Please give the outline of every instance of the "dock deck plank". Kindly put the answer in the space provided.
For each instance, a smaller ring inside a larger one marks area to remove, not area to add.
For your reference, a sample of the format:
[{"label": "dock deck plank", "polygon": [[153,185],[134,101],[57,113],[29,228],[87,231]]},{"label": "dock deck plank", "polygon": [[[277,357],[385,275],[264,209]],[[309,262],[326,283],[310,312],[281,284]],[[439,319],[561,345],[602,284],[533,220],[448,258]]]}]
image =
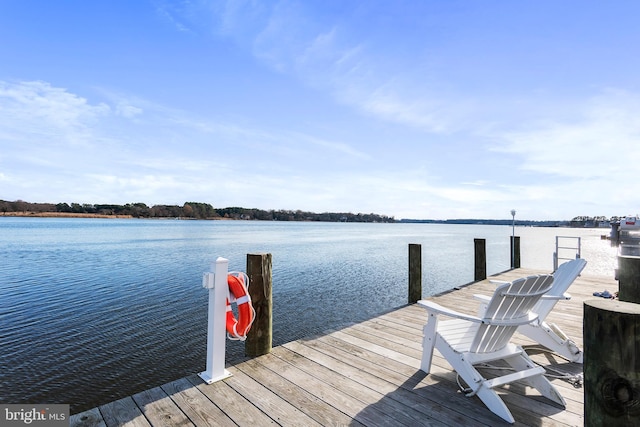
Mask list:
[{"label": "dock deck plank", "polygon": [[165,392],[161,387],[157,387],[144,391],[133,396],[134,401],[148,420],[153,425],[176,425],[190,427],[194,425],[180,408]]},{"label": "dock deck plank", "polygon": [[187,379],[185,378],[163,385],[162,388],[167,395],[177,404],[192,423],[197,427],[206,426],[225,426],[232,427],[236,425],[229,416],[218,407]]},{"label": "dock deck plank", "polygon": [[[209,386],[193,375],[72,416],[69,425],[76,427],[146,426],[273,425],[291,426],[360,425],[373,426],[456,426],[460,425],[481,426],[509,425],[488,410],[477,397],[469,398],[459,392],[456,375],[446,360],[435,351],[432,371],[428,376],[420,370],[422,328],[426,320],[426,310],[415,304],[392,310],[372,319],[319,335],[291,342],[275,348],[267,355],[242,361],[228,368],[233,376]],[[584,392],[564,378],[550,378],[567,401],[565,409],[538,395],[535,390],[518,383],[503,386],[498,391],[516,419],[515,426],[583,426]],[[558,302],[546,320],[557,324],[582,348],[583,301],[594,298],[593,292],[607,290],[613,293],[618,290],[617,282],[611,278],[580,276],[569,290],[571,300]],[[472,313],[478,308],[472,294],[491,295],[496,285],[487,280],[466,285],[430,298],[445,306]],[[516,334],[513,340],[524,347],[535,362],[545,367],[550,375],[575,376],[582,373],[582,365],[572,363],[539,347],[526,337]],[[489,279],[508,281],[540,271],[517,269],[505,272]]]},{"label": "dock deck plank", "polygon": [[100,412],[103,416],[105,422],[108,427],[114,426],[133,427],[147,427],[152,426],[135,403],[132,397],[127,397],[105,405],[100,405]]}]

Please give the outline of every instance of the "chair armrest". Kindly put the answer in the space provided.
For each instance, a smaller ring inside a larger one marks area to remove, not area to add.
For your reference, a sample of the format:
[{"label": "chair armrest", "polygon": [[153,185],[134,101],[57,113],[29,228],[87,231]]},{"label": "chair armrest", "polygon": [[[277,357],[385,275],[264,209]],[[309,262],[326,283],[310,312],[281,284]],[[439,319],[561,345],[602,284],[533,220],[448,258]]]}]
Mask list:
[{"label": "chair armrest", "polygon": [[490,279],[489,282],[495,285],[502,285],[510,282],[507,281],[493,280]]},{"label": "chair armrest", "polygon": [[541,297],[541,300],[567,300],[571,299],[571,295],[568,293],[564,293],[564,294],[560,296],[556,296],[544,295]]},{"label": "chair armrest", "polygon": [[438,304],[432,301],[424,300],[419,300],[418,304],[424,307],[429,313],[442,314],[447,316],[469,321],[477,323],[482,323],[483,319],[478,317],[458,312],[454,310],[449,309]]},{"label": "chair armrest", "polygon": [[474,293],[473,298],[481,302],[487,303],[490,302],[491,298],[490,296],[479,294],[475,294]]},{"label": "chair armrest", "polygon": [[484,315],[487,309],[488,305],[492,298],[486,295],[478,294],[474,294],[473,297],[474,299],[479,301],[478,311],[477,312],[477,316],[481,318],[485,316]]}]

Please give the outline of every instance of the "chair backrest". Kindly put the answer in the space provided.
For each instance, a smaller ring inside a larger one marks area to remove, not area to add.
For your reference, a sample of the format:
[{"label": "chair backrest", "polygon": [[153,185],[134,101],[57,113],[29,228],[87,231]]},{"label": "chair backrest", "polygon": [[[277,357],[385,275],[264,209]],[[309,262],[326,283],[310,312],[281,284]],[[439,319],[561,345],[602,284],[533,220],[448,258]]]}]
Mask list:
[{"label": "chair backrest", "polygon": [[[510,283],[503,284],[497,288],[488,304],[481,324],[471,344],[470,352],[484,353],[498,350],[506,346],[522,320],[528,318],[531,311],[542,295],[549,291],[553,283],[553,275],[535,275],[515,280]],[[489,324],[493,321],[500,321],[499,324]]]},{"label": "chair backrest", "polygon": [[[587,264],[586,260],[579,258],[561,264],[553,274],[554,280],[552,288],[547,294],[548,296],[561,297],[580,274]],[[540,299],[534,308],[533,311],[538,314],[540,320],[544,320],[554,307],[558,300]]]}]

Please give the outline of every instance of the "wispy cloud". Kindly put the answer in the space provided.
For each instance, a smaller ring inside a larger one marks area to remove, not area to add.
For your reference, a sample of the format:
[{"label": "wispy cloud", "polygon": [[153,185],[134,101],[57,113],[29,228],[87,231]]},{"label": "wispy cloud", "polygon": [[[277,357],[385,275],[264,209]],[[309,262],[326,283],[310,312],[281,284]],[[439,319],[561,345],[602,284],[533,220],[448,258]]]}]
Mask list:
[{"label": "wispy cloud", "polygon": [[64,133],[65,141],[72,143],[87,143],[91,137],[89,129],[95,121],[111,113],[110,107],[102,103],[94,105],[89,104],[85,98],[69,93],[66,89],[54,87],[47,82],[37,81],[11,83],[0,81],[0,128],[5,134],[26,133],[48,135],[52,139],[44,139],[40,142],[46,144],[56,140],[60,140],[59,136]]},{"label": "wispy cloud", "polygon": [[[193,15],[198,11],[194,9],[194,3],[190,1],[178,2],[169,2],[166,0],[153,0],[154,2],[157,15],[176,29],[177,31],[187,33],[193,33],[192,24],[190,23],[198,14]],[[199,7],[203,7],[202,3]]]},{"label": "wispy cloud", "polygon": [[[219,15],[219,33],[236,41],[238,45],[251,51],[257,59],[278,72],[289,75],[318,90],[330,92],[335,100],[360,112],[388,121],[416,127],[433,133],[445,133],[458,129],[476,107],[472,101],[454,96],[452,100],[444,98],[437,83],[431,79],[423,64],[417,58],[412,62],[399,62],[395,64],[387,58],[391,52],[375,52],[389,47],[378,47],[375,42],[355,33],[339,21],[323,20],[314,15],[313,5],[293,0],[270,3],[248,1],[240,2],[222,2],[223,6],[214,9]],[[342,5],[344,14],[355,14],[348,5]],[[376,7],[360,3],[359,8]]]},{"label": "wispy cloud", "polygon": [[[285,129],[276,131],[249,127],[235,123],[205,119],[192,112],[178,110],[135,97],[98,91],[107,101],[97,103],[45,82],[0,82],[0,114],[0,132],[3,139],[0,166],[5,179],[17,183],[14,191],[19,195],[21,186],[30,186],[37,182],[53,190],[57,184],[48,176],[74,174],[82,177],[73,194],[83,194],[83,200],[90,201],[90,193],[121,198],[163,193],[162,188],[169,192],[182,188],[186,194],[217,194],[221,188],[244,183],[259,192],[268,174],[279,176],[285,182],[308,182],[298,178],[306,172],[330,170],[337,165],[370,160],[367,154],[345,143]],[[59,188],[57,192],[69,193],[72,189]]]},{"label": "wispy cloud", "polygon": [[518,155],[522,157],[522,167],[527,170],[575,179],[588,179],[595,180],[607,177],[625,177],[640,161],[640,150],[637,145],[640,134],[640,123],[637,119],[640,115],[640,103],[636,94],[615,90],[607,90],[594,97],[584,104],[574,106],[574,117],[570,120],[558,122],[549,117],[544,123],[529,123],[523,125],[524,129],[511,132],[505,132],[502,136],[504,144],[497,150]]}]

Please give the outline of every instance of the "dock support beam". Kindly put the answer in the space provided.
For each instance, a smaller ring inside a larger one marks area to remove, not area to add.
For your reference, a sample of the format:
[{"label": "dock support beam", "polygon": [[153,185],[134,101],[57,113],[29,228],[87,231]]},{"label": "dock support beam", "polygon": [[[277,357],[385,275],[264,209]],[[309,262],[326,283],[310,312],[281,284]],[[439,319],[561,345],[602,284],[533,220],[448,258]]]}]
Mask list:
[{"label": "dock support beam", "polygon": [[245,355],[252,357],[260,356],[270,353],[272,346],[272,254],[267,253],[265,254],[247,254],[247,274],[250,281],[249,292],[256,315],[254,322],[247,336],[245,343]]},{"label": "dock support beam", "polygon": [[520,240],[520,236],[510,236],[511,244],[511,268],[520,268],[521,266]]},{"label": "dock support beam", "polygon": [[486,239],[476,238],[474,240],[474,281],[481,281],[487,279],[486,258]]},{"label": "dock support beam", "polygon": [[205,273],[203,277],[203,286],[209,290],[207,347],[206,370],[198,375],[208,384],[227,378],[231,376],[230,372],[225,369],[226,323],[226,300],[228,296],[228,286],[227,282],[228,268],[229,261],[225,258],[219,257],[211,266],[212,272]]},{"label": "dock support beam", "polygon": [[421,252],[421,244],[409,244],[408,273],[408,303],[413,304],[422,299],[422,275]]},{"label": "dock support beam", "polygon": [[638,331],[640,331],[640,304],[606,299],[584,301],[584,337],[584,425],[588,427],[595,426],[625,426],[640,425],[640,391],[638,385],[640,381],[640,349],[638,345]]},{"label": "dock support beam", "polygon": [[618,296],[619,300],[633,303],[640,304],[640,257],[636,256],[618,256],[618,270],[619,292]]}]

